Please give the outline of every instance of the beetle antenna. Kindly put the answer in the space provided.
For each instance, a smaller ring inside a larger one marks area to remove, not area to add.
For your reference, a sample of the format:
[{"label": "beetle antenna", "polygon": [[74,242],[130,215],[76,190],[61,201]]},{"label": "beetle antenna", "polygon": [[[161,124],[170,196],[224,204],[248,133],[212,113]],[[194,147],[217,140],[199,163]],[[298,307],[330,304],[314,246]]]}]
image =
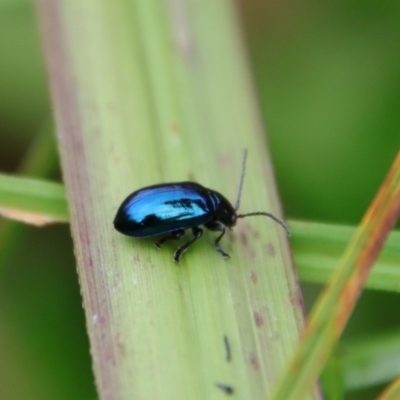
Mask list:
[{"label": "beetle antenna", "polygon": [[246,148],[244,151],[242,162],[242,168],[240,181],[237,199],[235,207],[235,211],[237,211],[238,210],[240,206],[240,202],[243,185],[245,173],[246,165],[248,151]]},{"label": "beetle antenna", "polygon": [[237,218],[244,218],[250,216],[256,216],[263,215],[269,217],[282,226],[282,227],[286,232],[288,235],[289,237],[291,234],[286,224],[281,220],[270,213],[264,212],[251,212],[253,213],[241,214],[237,215]]}]

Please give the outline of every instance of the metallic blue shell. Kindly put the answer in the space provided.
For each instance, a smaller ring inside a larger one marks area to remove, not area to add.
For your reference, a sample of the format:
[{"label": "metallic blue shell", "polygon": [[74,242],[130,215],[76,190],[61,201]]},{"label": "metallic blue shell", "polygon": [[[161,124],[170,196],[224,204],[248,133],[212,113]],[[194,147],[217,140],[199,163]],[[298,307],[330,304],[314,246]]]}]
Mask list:
[{"label": "metallic blue shell", "polygon": [[134,192],[126,198],[119,208],[114,221],[115,229],[126,235],[134,237],[150,237],[182,229],[186,229],[202,225],[213,219],[215,212],[215,205],[212,198],[212,192],[200,185],[192,182],[181,182],[179,183],[160,184],[147,187]]}]

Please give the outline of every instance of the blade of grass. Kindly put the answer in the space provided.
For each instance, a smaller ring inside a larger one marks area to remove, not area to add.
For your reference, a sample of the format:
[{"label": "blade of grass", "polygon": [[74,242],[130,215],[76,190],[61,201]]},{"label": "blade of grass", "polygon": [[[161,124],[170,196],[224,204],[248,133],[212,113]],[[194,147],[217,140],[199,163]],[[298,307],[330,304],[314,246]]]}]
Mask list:
[{"label": "blade of grass", "polygon": [[[349,226],[307,222],[303,221],[287,221],[292,233],[292,241],[295,261],[297,266],[300,279],[304,281],[319,283],[326,283],[331,275],[346,245],[354,233],[356,228]],[[13,199],[17,195],[18,201],[9,200],[3,201],[7,196],[0,197],[0,207],[8,208],[12,203],[12,207],[16,212],[5,216],[20,221],[19,215],[30,214],[33,221],[45,221],[51,223],[67,222],[68,218],[66,199],[59,196],[62,191],[57,191],[54,197],[45,196],[44,200],[39,209],[35,205],[36,201],[41,201],[41,188],[45,181],[38,180],[38,187],[31,189],[39,197],[32,203],[31,193],[21,193],[20,188],[24,186],[25,178],[17,176],[7,176],[3,187],[0,174],[0,193],[5,193]],[[374,268],[371,272],[366,283],[365,287],[369,289],[376,289],[396,292],[400,292],[400,270],[398,266],[400,262],[400,232],[394,230],[389,236],[377,260]],[[30,185],[35,185],[35,180],[30,180]],[[52,186],[53,182],[47,182]],[[32,222],[24,220],[21,222]]]},{"label": "blade of grass", "polygon": [[[113,230],[112,221],[118,205],[129,192],[149,184],[175,180],[197,180],[224,193],[234,201],[238,185],[242,151],[246,147],[251,151],[242,203],[244,211],[266,210],[278,215],[280,209],[267,149],[244,57],[232,3],[207,0],[200,4],[192,1],[58,1],[38,1],[58,131],[59,144],[71,218],[72,229],[97,385],[101,399],[126,398],[201,399],[221,396],[217,383],[233,384],[239,398],[261,398],[272,386],[298,339],[304,320],[301,297],[285,234],[274,222],[264,219],[245,219],[223,244],[233,256],[229,262],[223,261],[211,246],[212,235],[189,250],[179,268],[171,263],[173,244],[156,253],[151,242],[124,238]],[[222,339],[228,336],[232,352],[232,362],[226,363]]]},{"label": "blade of grass", "polygon": [[38,179],[17,177],[12,175],[0,174],[0,214],[11,219],[28,223],[35,225],[42,225],[57,222],[68,222],[68,214],[65,199],[65,193],[63,185]]},{"label": "blade of grass", "polygon": [[[54,125],[50,122],[46,122],[35,137],[24,158],[18,169],[19,175],[29,175],[43,178],[48,176],[54,171],[57,159],[54,132]],[[18,250],[20,241],[24,231],[24,226],[5,220],[0,222],[0,273],[5,269],[12,254]],[[22,202],[25,208],[15,211],[18,201],[13,203],[12,207],[14,211],[11,215],[7,214],[7,216],[19,216],[21,212],[24,214],[29,213],[30,215],[35,214],[33,221],[41,220],[45,220],[49,223],[58,221],[59,215],[54,213],[50,222],[46,216],[53,214],[51,211],[59,209],[55,203],[49,206],[49,202],[54,203],[60,202],[60,198],[47,198],[40,213],[37,209],[32,208],[29,195],[24,199],[25,194],[18,192],[18,200]],[[15,187],[23,187],[23,181],[19,181],[19,177],[11,177],[15,182],[11,186],[8,179],[5,187],[0,187],[0,193],[4,194],[4,190],[8,191],[7,187],[13,191]],[[4,197],[0,196],[0,208]],[[68,217],[67,213],[62,220],[65,221]],[[66,203],[63,210],[67,211]],[[37,193],[40,193],[40,188],[37,188]]]},{"label": "blade of grass", "polygon": [[377,400],[398,400],[400,397],[400,377],[399,377],[386,388],[383,393],[379,396],[378,396]]},{"label": "blade of grass", "polygon": [[334,350],[331,354],[327,361],[321,374],[319,380],[327,400],[334,399],[343,399],[345,395],[345,390],[343,374],[343,367],[341,358],[339,356],[337,349],[337,345]]},{"label": "blade of grass", "polygon": [[[301,280],[316,283],[326,283],[331,275],[346,245],[354,233],[356,228],[349,226],[307,222],[303,221],[287,221],[292,233],[292,242],[295,260]],[[57,191],[54,197],[45,196],[40,208],[35,206],[36,201],[41,202],[41,189],[44,181],[38,180],[38,187],[31,189],[39,197],[32,203],[31,193],[21,193],[20,188],[24,187],[25,178],[17,176],[7,176],[6,180],[2,182],[0,173],[0,193],[5,193],[13,199],[17,195],[18,201],[9,200],[5,201],[6,196],[0,198],[0,211],[3,206],[7,209],[12,205],[12,209],[16,212],[3,216],[20,221],[19,215],[30,214],[34,224],[37,221],[45,221],[51,223],[67,222],[68,218],[66,199],[59,196],[62,191]],[[400,232],[394,230],[389,236],[364,287],[371,289],[376,289],[394,292],[400,292],[400,270],[398,266],[400,262]],[[30,180],[30,185],[35,185],[35,180]],[[29,219],[21,221],[30,223]],[[47,182],[53,187],[53,182]]]},{"label": "blade of grass", "polygon": [[[289,226],[292,232],[292,243],[294,256],[300,279],[304,281],[319,283],[325,283],[329,280],[340,257],[349,241],[356,231],[355,227],[317,223],[294,221],[289,221]],[[376,289],[396,292],[400,291],[400,231],[392,231],[389,235],[379,256],[366,282],[365,287],[369,289]]]},{"label": "blade of grass", "polygon": [[338,339],[353,309],[371,268],[390,230],[394,226],[400,211],[400,152],[399,152],[385,180],[361,222],[360,226],[346,250],[340,262],[334,275],[312,311],[305,335],[284,375],[279,382],[272,398],[277,399],[301,399],[317,378],[334,344]]}]

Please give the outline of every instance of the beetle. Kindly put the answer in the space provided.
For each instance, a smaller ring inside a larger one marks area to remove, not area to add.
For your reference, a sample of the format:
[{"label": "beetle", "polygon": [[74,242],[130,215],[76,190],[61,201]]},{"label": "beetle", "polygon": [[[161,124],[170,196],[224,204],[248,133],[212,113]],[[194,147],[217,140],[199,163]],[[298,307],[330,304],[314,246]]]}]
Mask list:
[{"label": "beetle", "polygon": [[114,219],[114,226],[116,230],[125,235],[132,237],[143,238],[164,235],[154,246],[159,249],[168,241],[181,238],[184,234],[186,229],[192,229],[193,238],[182,245],[174,252],[173,262],[179,263],[184,252],[204,234],[201,225],[212,231],[222,232],[215,240],[214,245],[217,252],[224,258],[231,257],[220,247],[219,243],[225,233],[226,228],[232,229],[236,224],[238,218],[262,215],[272,219],[284,228],[289,236],[290,233],[286,225],[279,219],[270,213],[264,212],[254,212],[243,214],[238,214],[246,164],[247,154],[247,149],[243,157],[242,170],[237,199],[235,207],[219,192],[207,188],[197,183],[187,181],[183,182],[158,184],[142,188],[129,195],[121,204]]}]

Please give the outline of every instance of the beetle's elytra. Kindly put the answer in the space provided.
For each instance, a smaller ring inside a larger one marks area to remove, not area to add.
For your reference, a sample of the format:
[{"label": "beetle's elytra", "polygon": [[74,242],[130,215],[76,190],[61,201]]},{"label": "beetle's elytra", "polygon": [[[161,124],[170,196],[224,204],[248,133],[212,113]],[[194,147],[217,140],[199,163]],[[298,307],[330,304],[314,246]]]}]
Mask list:
[{"label": "beetle's elytra", "polygon": [[183,254],[203,233],[202,226],[212,231],[221,232],[215,241],[215,249],[225,258],[231,257],[221,249],[219,243],[225,233],[226,227],[231,228],[235,226],[237,219],[257,215],[262,215],[270,217],[284,228],[290,234],[286,225],[278,218],[267,212],[255,212],[244,214],[238,214],[245,170],[247,151],[244,153],[242,171],[237,202],[235,207],[220,193],[193,182],[184,182],[153,185],[138,190],[129,195],[120,206],[114,220],[114,228],[124,235],[141,238],[165,235],[155,245],[159,250],[167,240],[178,239],[183,235],[186,229],[192,229],[193,238],[178,248],[174,254],[173,261],[179,263]]}]

